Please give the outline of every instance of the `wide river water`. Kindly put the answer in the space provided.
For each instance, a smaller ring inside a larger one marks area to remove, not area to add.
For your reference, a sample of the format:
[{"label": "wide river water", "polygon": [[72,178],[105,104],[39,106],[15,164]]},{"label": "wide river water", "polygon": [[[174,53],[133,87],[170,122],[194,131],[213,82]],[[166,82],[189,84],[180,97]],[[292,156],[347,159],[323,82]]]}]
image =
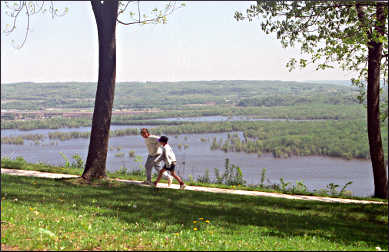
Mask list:
[{"label": "wide river water", "polygon": [[[223,116],[218,115],[214,116],[210,116],[190,117],[182,117],[164,118],[156,119],[154,120],[167,121],[180,121],[199,122],[212,122],[233,121],[312,121],[312,119],[306,120],[287,119],[283,118],[258,118],[251,116]],[[326,119],[315,119],[316,121],[319,120],[321,121]]]},{"label": "wide river water", "polygon": [[[238,165],[241,169],[247,184],[260,184],[262,168],[266,168],[266,177],[265,184],[280,183],[280,177],[295,186],[296,181],[303,181],[310,191],[317,189],[325,189],[328,184],[333,183],[339,185],[338,190],[351,180],[352,184],[347,187],[355,196],[371,196],[374,191],[372,168],[370,161],[364,160],[347,160],[319,156],[295,157],[284,159],[273,158],[272,154],[265,154],[260,157],[254,154],[230,152],[226,153],[220,150],[210,150],[210,143],[213,137],[226,139],[228,133],[209,133],[205,134],[193,134],[169,135],[169,142],[176,154],[177,160],[177,172],[186,179],[191,175],[195,179],[205,174],[207,168],[212,180],[214,176],[214,169],[218,168],[220,173],[224,172],[225,159],[230,158],[230,164]],[[1,157],[15,158],[19,156],[23,157],[26,161],[35,163],[42,162],[57,165],[62,165],[66,162],[59,153],[63,152],[71,161],[74,154],[78,154],[86,161],[89,139],[73,139],[65,141],[49,140],[47,136],[48,132],[81,131],[90,131],[90,127],[83,127],[79,128],[43,129],[26,131],[14,130],[1,130],[2,137],[7,136],[14,136],[26,134],[42,134],[47,137],[37,146],[31,141],[25,141],[24,145],[17,145],[1,144]],[[143,164],[147,156],[147,151],[142,136],[122,136],[120,137],[111,137],[109,144],[110,148],[107,159],[107,169],[112,172],[123,166],[132,171]],[[110,130],[129,128],[154,127],[152,126],[122,126],[112,125]],[[139,163],[135,162],[133,157],[128,156],[130,151],[135,151],[135,156],[141,156],[143,160]],[[125,155],[117,155],[122,152]],[[203,141],[208,138],[208,142]],[[241,136],[241,132],[237,132]]]}]

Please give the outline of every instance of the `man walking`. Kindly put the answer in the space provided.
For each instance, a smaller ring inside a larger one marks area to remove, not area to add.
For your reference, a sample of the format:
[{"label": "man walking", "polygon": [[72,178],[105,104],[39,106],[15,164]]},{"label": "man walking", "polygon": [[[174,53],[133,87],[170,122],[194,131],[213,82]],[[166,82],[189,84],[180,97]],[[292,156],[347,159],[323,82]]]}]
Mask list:
[{"label": "man walking", "polygon": [[[153,167],[159,174],[159,172],[161,168],[160,164],[161,160],[157,160],[159,159],[161,154],[162,154],[162,150],[158,141],[159,140],[159,136],[151,135],[148,130],[149,129],[143,128],[142,128],[140,133],[143,138],[144,138],[146,146],[148,150],[148,156],[145,164],[146,176],[146,181],[142,182],[145,184],[151,185],[152,184],[151,180],[152,170]],[[170,186],[172,182],[173,178],[167,171],[164,171],[163,174],[168,180],[168,186]]]}]

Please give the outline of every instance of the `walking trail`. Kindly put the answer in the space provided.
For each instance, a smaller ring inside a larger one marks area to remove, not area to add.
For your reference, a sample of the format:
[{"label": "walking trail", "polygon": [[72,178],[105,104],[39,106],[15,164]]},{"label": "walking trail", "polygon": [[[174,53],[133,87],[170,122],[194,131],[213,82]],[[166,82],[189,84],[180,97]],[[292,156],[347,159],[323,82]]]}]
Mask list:
[{"label": "walking trail", "polygon": [[[387,202],[382,202],[363,200],[348,199],[325,197],[315,196],[297,195],[293,195],[278,193],[266,192],[252,191],[240,190],[228,189],[214,188],[199,186],[188,186],[188,184],[184,190],[199,191],[217,193],[225,193],[241,195],[272,197],[289,199],[302,200],[313,200],[325,202],[340,203],[372,204],[387,204]],[[81,176],[76,175],[62,174],[34,171],[26,170],[9,169],[1,168],[1,173],[12,175],[21,176],[30,176],[37,177],[58,179],[63,178],[76,178]],[[142,184],[142,181],[132,180],[114,179],[118,181],[148,187],[150,186]],[[162,188],[179,189],[179,185],[173,183],[170,187],[165,183],[159,183],[157,188]]]}]

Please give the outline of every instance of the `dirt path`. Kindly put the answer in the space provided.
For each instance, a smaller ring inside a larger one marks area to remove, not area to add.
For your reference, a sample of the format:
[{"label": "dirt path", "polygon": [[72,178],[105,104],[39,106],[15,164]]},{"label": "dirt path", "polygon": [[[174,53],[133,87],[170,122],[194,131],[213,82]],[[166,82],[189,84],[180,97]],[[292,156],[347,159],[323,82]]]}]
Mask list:
[{"label": "dirt path", "polygon": [[[341,203],[373,204],[387,204],[387,202],[380,202],[364,200],[346,199],[325,197],[315,196],[295,195],[291,195],[287,194],[266,192],[251,191],[228,189],[214,188],[198,186],[186,186],[185,190],[198,191],[218,193],[226,193],[233,194],[254,196],[273,197],[290,199],[301,200],[313,200],[326,202]],[[12,175],[21,176],[30,176],[46,178],[73,178],[80,177],[76,175],[60,174],[52,173],[35,171],[23,170],[9,169],[1,168],[1,173]],[[150,186],[142,184],[142,181],[130,180],[116,179],[117,181],[134,184],[142,186]],[[157,188],[168,188],[168,185],[164,183],[159,183]],[[179,185],[173,183],[170,188],[173,189],[179,189]]]}]

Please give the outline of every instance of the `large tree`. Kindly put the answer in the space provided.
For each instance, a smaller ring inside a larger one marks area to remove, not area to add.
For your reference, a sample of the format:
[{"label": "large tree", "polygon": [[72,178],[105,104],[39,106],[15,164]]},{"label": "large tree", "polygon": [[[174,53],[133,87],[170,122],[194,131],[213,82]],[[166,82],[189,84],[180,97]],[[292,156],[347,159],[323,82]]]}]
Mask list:
[{"label": "large tree", "polygon": [[[139,1],[127,1],[126,3],[114,0],[110,1],[90,1],[96,22],[98,34],[99,54],[99,64],[98,79],[93,116],[89,148],[84,171],[82,177],[87,180],[106,177],[106,162],[112,111],[114,97],[116,73],[116,25],[119,23],[125,25],[154,23],[166,23],[166,17],[176,9],[175,2],[168,2],[165,7],[161,10],[154,8],[150,14],[141,14]],[[38,13],[49,11],[53,17],[65,15],[67,9],[61,13],[54,6],[53,2],[50,2],[49,6],[45,8],[45,2],[34,2],[20,1],[18,2],[4,2],[5,14],[11,17],[12,21],[5,31],[8,35],[15,30],[19,15],[24,13],[27,17],[27,27],[24,39],[21,44],[15,47],[21,48],[25,42],[30,28],[30,17]],[[130,4],[135,4],[135,10],[133,13],[129,7]],[[117,19],[121,15],[129,21]]]},{"label": "large tree", "polygon": [[[360,87],[361,92],[360,101],[366,94],[367,106],[367,114],[368,136],[375,188],[374,197],[388,198],[388,182],[380,129],[380,88],[387,86],[388,74],[388,40],[387,36],[388,12],[388,1],[353,1],[259,1],[247,9],[245,14],[239,12],[235,12],[235,19],[240,20],[247,19],[252,22],[255,17],[259,20],[261,29],[267,34],[275,32],[283,47],[293,46],[299,44],[302,55],[300,59],[292,58],[287,62],[287,66],[291,70],[297,66],[304,67],[315,63],[317,70],[338,67],[344,70],[356,72],[356,78],[352,78],[353,84]],[[387,117],[387,103],[386,108],[382,117],[384,122]]]},{"label": "large tree", "polygon": [[[171,13],[174,8],[174,4],[168,4],[163,12],[153,9],[153,12],[156,17],[152,18],[148,18],[145,14],[142,21],[139,9],[139,2],[137,2],[138,6],[138,20],[134,20],[126,23],[118,20],[118,14],[123,13],[127,8],[128,4],[119,9],[119,1],[91,1],[93,11],[96,21],[98,33],[99,47],[99,69],[98,80],[92,124],[91,134],[88,154],[84,171],[82,177],[87,180],[104,177],[106,176],[106,161],[108,149],[108,144],[114,94],[116,71],[116,37],[115,32],[117,23],[128,25],[136,23],[151,23],[166,22],[166,16]],[[135,15],[131,11],[130,16]]]}]

